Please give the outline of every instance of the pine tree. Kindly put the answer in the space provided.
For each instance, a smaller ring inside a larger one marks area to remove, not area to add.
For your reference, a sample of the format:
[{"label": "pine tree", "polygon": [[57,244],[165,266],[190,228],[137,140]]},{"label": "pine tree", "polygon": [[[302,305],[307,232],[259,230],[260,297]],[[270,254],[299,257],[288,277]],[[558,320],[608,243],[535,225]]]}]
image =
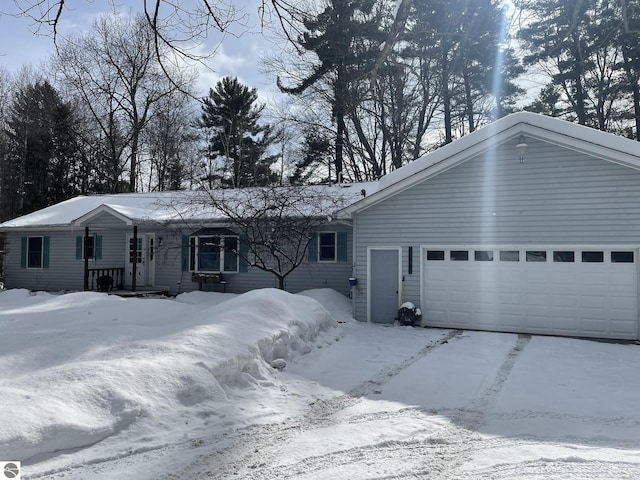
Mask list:
[{"label": "pine tree", "polygon": [[259,123],[264,106],[257,103],[258,98],[256,89],[247,87],[239,82],[236,78],[226,77],[221,79],[203,100],[200,126],[210,131],[207,155],[212,164],[221,165],[212,171],[207,171],[204,178],[211,188],[218,184],[223,187],[241,188],[251,186],[265,186],[277,181],[277,174],[270,169],[278,157],[268,154],[268,150],[273,141],[273,134],[271,125]]},{"label": "pine tree", "polygon": [[[336,122],[335,151],[335,181],[341,181],[343,176],[345,142],[347,133],[346,118],[354,110],[355,106],[362,98],[357,86],[374,68],[382,44],[386,38],[380,29],[381,19],[375,12],[376,0],[330,0],[326,8],[316,16],[310,15],[304,22],[305,31],[298,40],[298,44],[302,51],[315,53],[318,61],[312,68],[310,74],[295,86],[284,86],[278,78],[278,85],[281,91],[292,94],[299,94],[312,87],[325,81],[328,86],[327,95],[330,99],[333,118]],[[352,116],[352,120],[359,120],[356,116]]]},{"label": "pine tree", "polygon": [[73,129],[73,115],[70,107],[62,101],[58,93],[48,81],[27,84],[16,92],[9,115],[7,152],[3,174],[3,207],[7,209],[10,216],[32,212],[69,198],[77,193],[76,172],[76,162],[78,158],[78,147]]}]

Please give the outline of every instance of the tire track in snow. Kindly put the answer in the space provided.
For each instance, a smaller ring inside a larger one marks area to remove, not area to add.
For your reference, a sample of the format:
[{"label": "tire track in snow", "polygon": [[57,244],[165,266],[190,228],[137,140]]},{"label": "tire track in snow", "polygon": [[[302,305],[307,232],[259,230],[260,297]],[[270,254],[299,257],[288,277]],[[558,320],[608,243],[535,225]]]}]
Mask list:
[{"label": "tire track in snow", "polygon": [[463,330],[450,330],[439,339],[428,343],[415,354],[394,366],[385,368],[371,378],[366,380],[345,394],[339,395],[326,399],[319,399],[311,404],[306,412],[296,417],[290,418],[279,424],[273,424],[250,428],[236,435],[237,439],[230,446],[202,457],[200,461],[190,467],[187,471],[167,478],[224,478],[241,475],[241,478],[271,479],[286,478],[291,475],[284,472],[292,466],[281,466],[267,467],[275,464],[281,453],[281,445],[291,438],[303,432],[336,424],[335,416],[340,412],[359,403],[363,397],[371,394],[404,370],[408,368],[437,348],[462,334]]},{"label": "tire track in snow", "polygon": [[598,460],[587,460],[577,457],[567,457],[554,459],[547,458],[494,465],[486,469],[470,470],[461,473],[457,478],[461,479],[482,480],[494,480],[520,478],[526,479],[531,478],[537,479],[544,478],[548,480],[556,479],[561,480],[568,478],[607,478],[619,480],[640,478],[640,464],[629,462]]},{"label": "tire track in snow", "polygon": [[479,393],[467,408],[457,410],[457,412],[448,412],[447,416],[453,420],[451,427],[444,430],[438,437],[441,442],[442,448],[435,450],[435,458],[432,454],[425,455],[424,465],[420,470],[424,478],[437,478],[441,479],[458,478],[458,469],[475,451],[482,448],[482,443],[488,441],[479,434],[480,428],[485,424],[488,412],[496,401],[499,394],[507,380],[518,358],[531,339],[530,335],[520,334],[515,346],[507,353],[491,384]]}]

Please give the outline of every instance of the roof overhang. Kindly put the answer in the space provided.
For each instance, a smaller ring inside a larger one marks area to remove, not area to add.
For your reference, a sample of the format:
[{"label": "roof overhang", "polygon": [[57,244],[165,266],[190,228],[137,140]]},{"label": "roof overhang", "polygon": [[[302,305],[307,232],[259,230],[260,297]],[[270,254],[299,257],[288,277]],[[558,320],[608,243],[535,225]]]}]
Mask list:
[{"label": "roof overhang", "polygon": [[605,132],[562,120],[528,112],[520,112],[500,119],[478,130],[432,152],[384,176],[380,181],[380,187],[377,192],[339,211],[338,218],[350,218],[356,213],[370,207],[419,183],[423,182],[503,144],[510,142],[522,135],[631,168],[640,171],[640,143]]}]

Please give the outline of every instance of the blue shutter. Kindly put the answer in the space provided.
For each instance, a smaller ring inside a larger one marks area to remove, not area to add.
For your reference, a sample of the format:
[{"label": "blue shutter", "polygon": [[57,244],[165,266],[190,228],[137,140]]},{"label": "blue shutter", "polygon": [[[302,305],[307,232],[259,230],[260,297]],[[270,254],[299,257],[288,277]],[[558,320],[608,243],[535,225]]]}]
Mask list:
[{"label": "blue shutter", "polygon": [[183,272],[189,271],[189,236],[183,235],[182,238],[181,261],[181,267]]},{"label": "blue shutter", "polygon": [[50,241],[50,237],[44,235],[43,240],[43,251],[42,266],[45,270],[49,268],[49,259]]},{"label": "blue shutter", "polygon": [[311,262],[317,262],[318,260],[318,236],[317,234],[313,234],[313,235],[309,242],[308,247],[308,261]]},{"label": "blue shutter", "polygon": [[102,259],[102,236],[100,235],[95,235],[94,238],[94,257],[97,261]]},{"label": "blue shutter", "polygon": [[22,237],[21,240],[21,248],[20,267],[22,268],[26,268],[27,262],[27,244],[28,240],[27,237]]},{"label": "blue shutter", "polygon": [[248,237],[242,233],[239,238],[239,272],[244,273],[248,272],[249,263],[247,259],[248,255]]},{"label": "blue shutter", "polygon": [[76,253],[75,257],[78,261],[83,259],[83,237],[81,236],[77,236],[76,239]]},{"label": "blue shutter", "polygon": [[337,235],[337,258],[336,256],[338,262],[347,262],[347,250],[348,232],[338,232]]}]

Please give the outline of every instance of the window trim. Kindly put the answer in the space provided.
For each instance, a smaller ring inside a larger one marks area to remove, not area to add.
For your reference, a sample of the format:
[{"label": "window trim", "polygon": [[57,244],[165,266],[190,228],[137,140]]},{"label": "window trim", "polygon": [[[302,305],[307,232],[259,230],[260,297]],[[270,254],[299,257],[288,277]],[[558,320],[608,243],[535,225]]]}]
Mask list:
[{"label": "window trim", "polygon": [[[338,241],[337,236],[338,236],[336,231],[322,231],[317,233],[317,263],[337,263],[338,255]],[[333,259],[322,259],[321,253],[322,249],[321,239],[323,235],[333,235]]]},{"label": "window trim", "polygon": [[[202,235],[193,235],[189,236],[188,249],[189,247],[189,271],[197,273],[214,273],[231,274],[240,272],[240,235],[200,234]],[[199,264],[200,256],[199,251],[201,238],[212,238],[213,236],[221,240],[218,246],[219,254],[219,270],[201,270]],[[237,252],[235,253],[236,259],[235,266],[235,270],[225,270],[225,238],[234,238],[236,241],[236,246]]]},{"label": "window trim", "polygon": [[[28,269],[38,270],[44,268],[44,261],[45,239],[45,235],[36,235],[34,236],[27,236],[26,249],[26,261],[25,268]],[[31,239],[35,239],[39,238],[41,242],[40,245],[40,266],[31,266],[31,256],[30,243]]]},{"label": "window trim", "polygon": [[[92,253],[93,254],[88,257],[89,260],[96,260],[96,235],[91,233],[88,237],[92,239]],[[83,234],[81,237],[82,238],[81,253],[81,260],[85,260],[85,242],[86,238]]]}]

